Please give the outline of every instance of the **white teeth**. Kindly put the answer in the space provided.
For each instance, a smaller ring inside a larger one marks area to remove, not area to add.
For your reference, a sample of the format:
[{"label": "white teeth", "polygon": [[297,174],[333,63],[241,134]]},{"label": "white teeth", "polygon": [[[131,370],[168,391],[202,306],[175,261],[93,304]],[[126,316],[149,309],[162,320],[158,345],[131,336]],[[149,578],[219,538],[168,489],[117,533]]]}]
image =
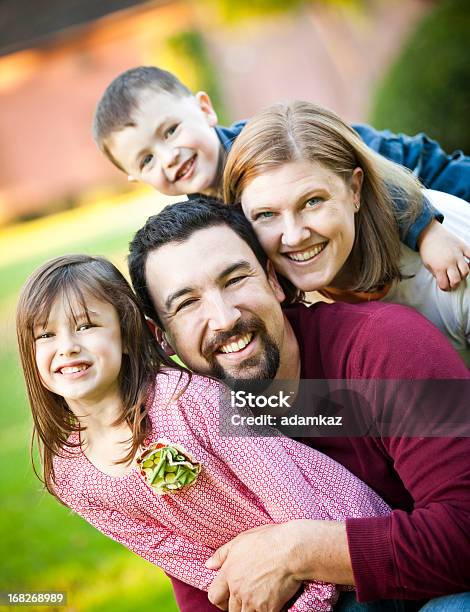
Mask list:
[{"label": "white teeth", "polygon": [[295,261],[305,261],[312,258],[320,253],[324,249],[327,244],[327,241],[318,245],[307,251],[295,253],[288,253],[287,256],[291,259]]},{"label": "white teeth", "polygon": [[88,368],[89,366],[85,364],[78,366],[74,366],[64,367],[59,370],[63,374],[71,374],[79,372],[84,370]]},{"label": "white teeth", "polygon": [[191,166],[194,160],[194,157],[191,158],[185,162],[178,172],[176,178],[176,180],[178,180],[186,174]]},{"label": "white teeth", "polygon": [[219,350],[224,353],[232,353],[241,350],[247,346],[250,342],[254,334],[250,333],[244,336],[237,342],[232,342],[225,345],[221,346]]}]

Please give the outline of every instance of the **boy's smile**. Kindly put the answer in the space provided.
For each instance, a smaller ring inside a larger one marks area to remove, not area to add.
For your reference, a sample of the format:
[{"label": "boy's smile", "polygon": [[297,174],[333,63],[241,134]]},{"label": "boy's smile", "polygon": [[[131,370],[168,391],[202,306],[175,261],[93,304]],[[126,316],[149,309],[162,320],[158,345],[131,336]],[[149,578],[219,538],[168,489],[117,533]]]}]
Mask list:
[{"label": "boy's smile", "polygon": [[130,179],[146,183],[165,195],[184,195],[194,193],[210,193],[217,179],[220,149],[220,143],[214,128],[218,120],[206,93],[200,92],[194,96],[179,96],[162,91],[158,92],[148,89],[141,92],[138,97],[139,105],[132,118],[132,122],[122,130],[112,133],[106,144],[113,157],[128,174]]}]

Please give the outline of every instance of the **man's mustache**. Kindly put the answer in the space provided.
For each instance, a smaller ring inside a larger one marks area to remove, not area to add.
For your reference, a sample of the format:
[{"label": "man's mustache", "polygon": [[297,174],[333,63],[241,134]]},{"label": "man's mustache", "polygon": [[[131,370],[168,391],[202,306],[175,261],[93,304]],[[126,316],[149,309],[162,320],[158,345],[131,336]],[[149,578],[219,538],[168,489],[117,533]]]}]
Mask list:
[{"label": "man's mustache", "polygon": [[238,321],[230,330],[219,332],[212,337],[204,346],[202,352],[203,356],[210,361],[216,351],[229,340],[235,336],[243,336],[249,333],[266,333],[266,329],[264,323],[259,319],[253,316],[252,318]]}]

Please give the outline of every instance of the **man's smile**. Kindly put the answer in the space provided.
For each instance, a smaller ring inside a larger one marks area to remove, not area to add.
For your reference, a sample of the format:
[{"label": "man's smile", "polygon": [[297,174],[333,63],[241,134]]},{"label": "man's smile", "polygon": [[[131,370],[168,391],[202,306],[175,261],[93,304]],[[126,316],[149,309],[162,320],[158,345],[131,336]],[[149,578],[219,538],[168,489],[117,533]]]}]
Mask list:
[{"label": "man's smile", "polygon": [[242,338],[234,339],[224,344],[219,347],[219,351],[223,353],[231,353],[238,352],[245,348],[251,341],[253,337],[253,333],[248,333],[241,337]]}]

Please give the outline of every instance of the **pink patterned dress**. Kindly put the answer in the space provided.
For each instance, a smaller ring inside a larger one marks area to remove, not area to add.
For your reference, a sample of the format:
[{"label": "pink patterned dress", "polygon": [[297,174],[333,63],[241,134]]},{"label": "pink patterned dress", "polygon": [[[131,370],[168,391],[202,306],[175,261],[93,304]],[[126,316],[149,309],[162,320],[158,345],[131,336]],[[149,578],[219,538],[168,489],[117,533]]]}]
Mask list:
[{"label": "pink patterned dress", "polygon": [[[181,379],[179,372],[168,370],[156,375],[155,392],[147,404],[152,427],[146,445],[163,438],[184,448],[202,467],[196,482],[191,486],[171,494],[157,495],[142,477],[138,468],[134,467],[124,476],[110,476],[98,470],[77,447],[66,457],[57,456],[54,460],[57,493],[66,505],[102,532],[175,577],[200,589],[207,590],[216,573],[203,565],[216,549],[243,531],[260,525],[304,518],[311,519],[343,520],[348,517],[386,516],[391,511],[382,499],[341,465],[316,450],[285,437],[222,437],[219,432],[219,409],[220,385],[213,380],[193,375],[187,389],[175,399],[188,380],[185,374]],[[309,581],[292,607],[293,611],[332,610],[338,591],[333,584]],[[78,441],[78,435],[73,433],[70,440]]]}]

